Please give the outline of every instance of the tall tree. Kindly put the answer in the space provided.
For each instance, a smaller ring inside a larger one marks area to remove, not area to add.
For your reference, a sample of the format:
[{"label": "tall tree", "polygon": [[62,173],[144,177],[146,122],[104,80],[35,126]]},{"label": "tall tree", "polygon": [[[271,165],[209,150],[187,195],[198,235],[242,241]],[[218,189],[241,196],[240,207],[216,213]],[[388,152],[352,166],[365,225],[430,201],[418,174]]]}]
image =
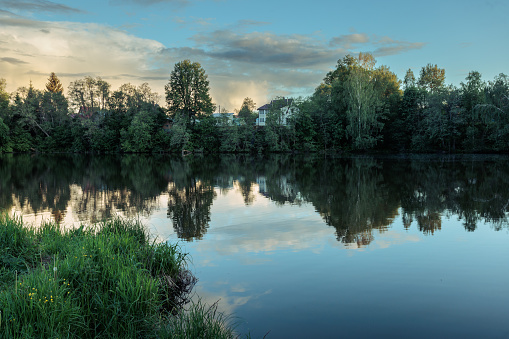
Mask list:
[{"label": "tall tree", "polygon": [[50,75],[49,79],[48,77],[48,82],[46,85],[46,90],[51,93],[62,93],[63,91],[63,87],[60,81],[53,71]]},{"label": "tall tree", "polygon": [[0,117],[5,115],[9,104],[9,95],[6,91],[6,80],[2,78],[0,78]]},{"label": "tall tree", "polygon": [[420,72],[420,76],[418,81],[418,85],[430,92],[433,93],[437,90],[444,87],[445,81],[445,69],[438,68],[438,66],[436,65],[429,64],[422,68]]},{"label": "tall tree", "polygon": [[99,97],[100,109],[104,110],[105,108],[106,110],[107,103],[109,98],[111,85],[107,82],[98,77],[96,81],[97,91],[97,93]]},{"label": "tall tree", "polygon": [[247,122],[254,123],[256,119],[256,117],[253,112],[256,106],[256,105],[252,99],[248,97],[247,96],[244,100],[238,113],[238,117],[242,118]]},{"label": "tall tree", "polygon": [[404,87],[405,90],[416,86],[416,80],[413,71],[409,68],[406,73],[405,76],[403,83]]},{"label": "tall tree", "polygon": [[208,77],[205,73],[205,71],[198,62],[192,62],[188,59],[175,64],[173,71],[171,73],[169,82],[165,87],[166,99],[170,114],[174,115],[182,115],[186,116],[188,120],[193,122],[197,116],[212,114],[215,108],[209,94],[209,84]]},{"label": "tall tree", "polygon": [[379,137],[378,134],[384,125],[379,121],[377,111],[378,99],[372,82],[368,70],[358,67],[351,72],[345,85],[345,90],[347,106],[347,116],[348,124],[346,127],[346,132],[352,139],[352,145],[354,149],[366,149],[375,146]]}]

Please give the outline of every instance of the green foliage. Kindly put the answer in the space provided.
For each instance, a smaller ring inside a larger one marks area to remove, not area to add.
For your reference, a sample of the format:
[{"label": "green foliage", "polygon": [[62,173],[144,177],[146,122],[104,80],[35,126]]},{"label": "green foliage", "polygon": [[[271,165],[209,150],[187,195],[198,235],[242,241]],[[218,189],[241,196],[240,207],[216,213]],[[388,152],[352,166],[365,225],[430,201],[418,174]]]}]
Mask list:
[{"label": "green foliage", "polygon": [[238,117],[244,119],[245,123],[248,124],[254,124],[254,123],[256,119],[256,115],[252,112],[256,109],[256,105],[252,99],[248,97],[247,96],[244,100],[238,113]]},{"label": "green foliage", "polygon": [[182,116],[176,116],[171,130],[170,139],[170,149],[177,152],[188,151],[193,151],[194,147],[191,141],[191,132],[187,122],[186,118]]},{"label": "green foliage", "polygon": [[204,70],[199,63],[188,60],[184,60],[175,64],[174,68],[171,74],[169,83],[165,86],[166,100],[170,114],[174,117],[177,115],[183,115],[188,121],[192,121],[204,115],[210,115],[215,110],[209,92],[209,82]]},{"label": "green foliage", "polygon": [[5,152],[12,152],[12,148],[11,141],[9,135],[9,128],[4,122],[2,118],[0,118],[0,153]]},{"label": "green foliage", "polygon": [[134,117],[127,131],[121,131],[121,138],[122,150],[126,152],[146,152],[152,150],[153,146],[153,133],[156,128],[156,124],[154,115],[146,111],[141,111]]},{"label": "green foliage", "polygon": [[360,68],[356,68],[351,72],[345,85],[345,90],[347,106],[347,110],[346,114],[347,118],[346,133],[350,138],[353,150],[363,150],[372,148],[376,145],[377,141],[380,137],[379,133],[383,126],[378,117],[377,107],[379,102],[368,72],[364,69]]},{"label": "green foliage", "polygon": [[6,117],[9,104],[9,95],[6,91],[6,80],[2,78],[0,78],[0,117]]},{"label": "green foliage", "polygon": [[218,129],[216,125],[216,119],[211,116],[205,116],[200,119],[199,123],[191,126],[191,142],[195,150],[198,150],[203,152],[210,153],[215,151],[219,148]]},{"label": "green foliage", "polygon": [[444,87],[445,81],[445,69],[441,69],[436,65],[429,64],[421,68],[418,84],[421,88],[423,88],[432,93],[441,88]]}]

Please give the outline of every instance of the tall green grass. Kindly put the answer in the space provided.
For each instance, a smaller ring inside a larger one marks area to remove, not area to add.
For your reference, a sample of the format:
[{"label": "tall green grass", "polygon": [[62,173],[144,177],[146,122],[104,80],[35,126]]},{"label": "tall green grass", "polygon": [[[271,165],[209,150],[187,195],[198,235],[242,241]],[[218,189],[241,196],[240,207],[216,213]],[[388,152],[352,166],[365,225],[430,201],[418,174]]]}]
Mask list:
[{"label": "tall green grass", "polygon": [[201,303],[191,305],[190,311],[184,312],[182,306],[188,301],[187,297],[196,280],[187,269],[187,257],[176,244],[158,243],[150,239],[147,229],[137,221],[117,219],[78,229],[64,230],[57,224],[47,222],[37,229],[24,226],[22,220],[0,214],[0,258],[2,266],[0,273],[0,338],[230,338],[235,337],[227,318],[217,311],[217,306],[208,309]]}]

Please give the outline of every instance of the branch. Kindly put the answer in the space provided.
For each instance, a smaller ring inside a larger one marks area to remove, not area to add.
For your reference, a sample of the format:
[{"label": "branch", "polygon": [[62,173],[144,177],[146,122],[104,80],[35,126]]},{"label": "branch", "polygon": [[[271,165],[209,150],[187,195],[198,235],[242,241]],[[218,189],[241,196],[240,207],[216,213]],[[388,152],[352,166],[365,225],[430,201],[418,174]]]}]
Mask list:
[{"label": "branch", "polygon": [[503,110],[492,104],[477,104],[474,108],[474,110],[477,110],[479,108],[494,108],[499,111],[503,113],[506,113]]}]

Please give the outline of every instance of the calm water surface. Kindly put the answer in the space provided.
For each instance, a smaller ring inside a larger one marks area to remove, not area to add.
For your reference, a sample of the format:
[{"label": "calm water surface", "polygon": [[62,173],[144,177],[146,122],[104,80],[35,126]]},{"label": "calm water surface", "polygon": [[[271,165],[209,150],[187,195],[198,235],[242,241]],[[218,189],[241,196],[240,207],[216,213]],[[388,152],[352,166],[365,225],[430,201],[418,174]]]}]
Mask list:
[{"label": "calm water surface", "polygon": [[500,156],[347,158],[279,155],[262,157],[238,156],[172,158],[165,156],[115,156],[111,157],[7,155],[0,157],[0,209],[15,214],[36,225],[46,220],[55,220],[68,226],[97,221],[117,215],[141,218],[162,239],[179,242],[192,257],[191,268],[199,279],[195,295],[209,303],[219,301],[220,309],[237,316],[240,332],[250,331],[253,337],[282,338],[395,337],[428,338],[432,337],[491,338],[509,338],[509,158]]}]

